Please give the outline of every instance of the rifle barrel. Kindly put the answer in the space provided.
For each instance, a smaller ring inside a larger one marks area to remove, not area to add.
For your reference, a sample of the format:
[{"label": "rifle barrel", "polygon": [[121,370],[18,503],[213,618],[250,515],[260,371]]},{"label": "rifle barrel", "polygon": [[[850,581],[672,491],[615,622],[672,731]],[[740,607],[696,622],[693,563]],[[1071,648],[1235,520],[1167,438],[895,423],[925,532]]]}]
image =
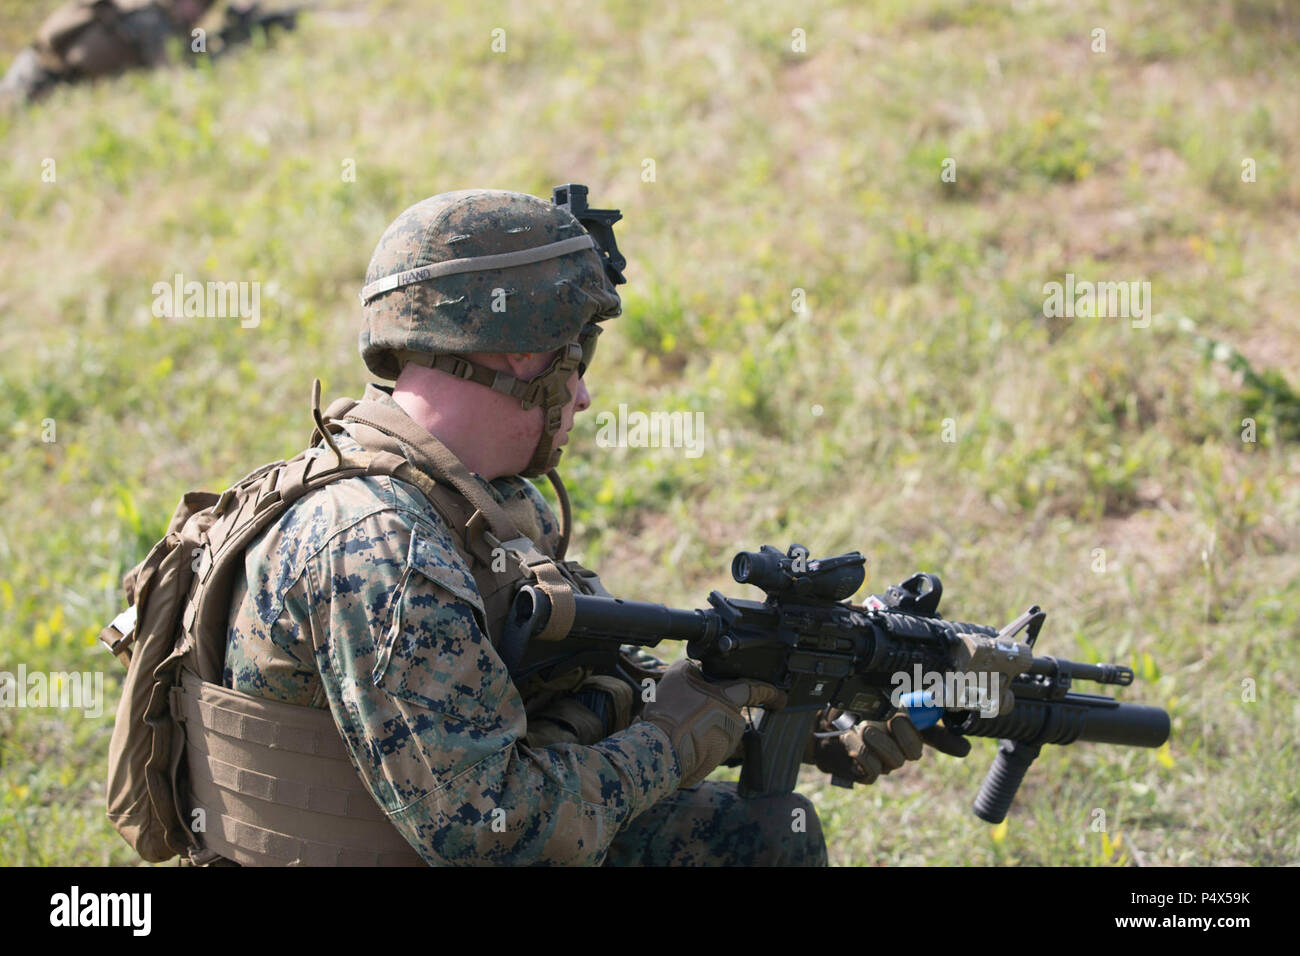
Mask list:
[{"label": "rifle barrel", "polygon": [[[631,601],[615,598],[574,594],[575,614],[570,633],[573,637],[617,640],[621,643],[655,646],[663,639],[690,641],[710,636],[718,631],[719,624],[711,611],[674,609],[661,604]],[[534,637],[544,629],[550,617],[552,605],[547,594],[534,586],[526,586],[519,591],[511,613],[515,623],[524,629],[527,637]]]},{"label": "rifle barrel", "polygon": [[[717,625],[711,613],[700,609],[689,610],[670,608],[662,604],[575,594],[574,632],[595,636],[625,636],[630,638],[653,637],[656,644],[661,639],[691,641],[706,637]],[[638,639],[629,643],[642,643]]]},{"label": "rifle barrel", "polygon": [[1126,686],[1132,685],[1134,674],[1131,668],[1122,665],[1106,664],[1088,664],[1046,656],[1034,658],[1027,673],[1053,677],[1065,672],[1072,678],[1087,680],[1099,683]]}]

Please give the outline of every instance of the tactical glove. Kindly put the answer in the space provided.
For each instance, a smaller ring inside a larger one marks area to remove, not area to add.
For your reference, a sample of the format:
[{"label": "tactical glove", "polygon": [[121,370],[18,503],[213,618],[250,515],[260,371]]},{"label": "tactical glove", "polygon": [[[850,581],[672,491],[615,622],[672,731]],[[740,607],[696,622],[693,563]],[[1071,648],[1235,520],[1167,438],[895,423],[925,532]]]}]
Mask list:
[{"label": "tactical glove", "polygon": [[[898,712],[886,721],[862,721],[836,736],[810,739],[804,762],[813,764],[826,773],[864,784],[873,783],[877,778],[901,767],[906,761],[920,759],[924,742],[955,756],[964,756],[970,749],[969,743],[938,726],[919,732],[904,713]],[[832,722],[840,713],[833,710],[822,715],[817,724],[818,732],[830,732],[836,730]]]},{"label": "tactical glove", "polygon": [[665,731],[671,741],[681,768],[681,788],[694,786],[735,751],[746,726],[740,707],[755,706],[776,709],[785,705],[786,695],[771,685],[749,680],[710,684],[695,664],[684,660],[671,665],[658,682],[654,700],[645,704],[642,717]]}]

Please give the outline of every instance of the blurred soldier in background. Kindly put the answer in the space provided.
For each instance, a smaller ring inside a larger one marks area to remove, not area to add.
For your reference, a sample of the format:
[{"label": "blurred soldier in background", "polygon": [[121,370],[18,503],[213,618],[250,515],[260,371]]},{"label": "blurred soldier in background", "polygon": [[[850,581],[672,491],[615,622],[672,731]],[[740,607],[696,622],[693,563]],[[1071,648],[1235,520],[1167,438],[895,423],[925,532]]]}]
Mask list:
[{"label": "blurred soldier in background", "polygon": [[132,68],[154,68],[168,62],[168,41],[175,36],[187,58],[198,52],[218,55],[234,44],[248,40],[255,27],[294,26],[295,11],[281,11],[263,15],[256,4],[231,4],[227,7],[224,27],[216,35],[217,41],[209,52],[205,38],[202,51],[192,49],[192,32],[216,0],[75,0],[55,10],[39,27],[35,43],[18,54],[0,85],[0,100],[33,101],[59,83],[73,83],[118,74]]}]

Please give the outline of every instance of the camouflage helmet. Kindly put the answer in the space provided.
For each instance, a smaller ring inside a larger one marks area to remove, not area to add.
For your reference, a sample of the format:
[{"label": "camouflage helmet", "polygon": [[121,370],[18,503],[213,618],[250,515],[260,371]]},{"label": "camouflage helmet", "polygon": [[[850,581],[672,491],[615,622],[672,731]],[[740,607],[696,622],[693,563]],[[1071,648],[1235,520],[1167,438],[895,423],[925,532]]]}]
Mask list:
[{"label": "camouflage helmet", "polygon": [[620,314],[620,300],[606,274],[594,243],[580,222],[566,209],[529,194],[495,190],[462,190],[433,196],[406,209],[384,232],[371,258],[362,295],[365,319],[359,347],[368,369],[381,378],[396,379],[403,365],[415,354],[550,352],[575,340],[588,323]]},{"label": "camouflage helmet", "polygon": [[[600,320],[620,314],[621,304],[613,284],[624,281],[611,227],[621,216],[617,210],[591,210],[586,207],[586,187],[574,184],[556,188],[554,203],[526,194],[493,190],[464,190],[434,196],[406,209],[385,231],[372,257],[361,296],[365,314],[359,349],[370,371],[383,378],[396,379],[405,365],[413,361],[518,398],[523,409],[542,408],[543,432],[523,475],[532,477],[546,473],[557,465],[562,451],[555,447],[564,409],[573,397],[566,386],[575,371],[582,375],[594,349]],[[466,358],[465,353],[547,353],[559,350],[547,369],[527,381]]]}]

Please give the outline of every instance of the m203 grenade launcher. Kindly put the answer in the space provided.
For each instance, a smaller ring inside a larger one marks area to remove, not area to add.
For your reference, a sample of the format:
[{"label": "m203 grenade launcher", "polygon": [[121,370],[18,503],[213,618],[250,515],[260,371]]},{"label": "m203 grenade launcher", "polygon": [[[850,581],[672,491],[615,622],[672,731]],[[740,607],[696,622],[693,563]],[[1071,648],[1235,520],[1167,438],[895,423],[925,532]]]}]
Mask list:
[{"label": "m203 grenade launcher", "polygon": [[943,586],[936,575],[919,573],[856,606],[847,602],[865,580],[865,559],[858,551],[815,561],[797,544],[785,553],[765,544],[759,551],[737,553],[731,567],[735,580],[764,590],[765,601],[740,600],[711,591],[706,609],[673,609],[664,605],[576,594],[574,623],[563,640],[530,640],[545,628],[551,600],[537,587],[524,586],[514,600],[501,647],[515,682],[584,664],[619,670],[621,645],[654,647],[664,640],[682,640],[709,680],[752,678],[772,684],[787,693],[787,706],[758,715],[744,735],[740,793],[749,797],[793,791],[806,746],[821,713],[831,707],[846,712],[834,725],[845,730],[860,720],[884,720],[902,709],[922,731],[940,721],[951,734],[999,739],[997,754],[973,804],[976,816],[991,823],[1002,822],[1028,769],[1044,745],[1089,742],[1146,747],[1160,747],[1170,736],[1170,719],[1163,709],[1073,690],[1075,680],[1127,687],[1135,677],[1131,668],[1110,664],[1088,664],[1032,653],[1046,615],[1036,604],[1003,628],[946,620],[937,613]]}]

